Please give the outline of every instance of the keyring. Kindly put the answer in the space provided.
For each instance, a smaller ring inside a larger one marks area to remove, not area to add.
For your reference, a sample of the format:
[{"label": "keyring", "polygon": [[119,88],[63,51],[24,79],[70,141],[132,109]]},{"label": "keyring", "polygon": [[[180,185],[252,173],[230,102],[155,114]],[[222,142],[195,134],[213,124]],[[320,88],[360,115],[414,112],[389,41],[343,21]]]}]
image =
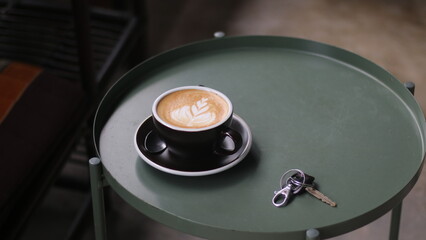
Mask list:
[{"label": "keyring", "polygon": [[[302,184],[298,185],[293,189],[292,189],[294,194],[296,194],[300,192],[303,188],[305,186],[305,182],[306,178],[305,173],[299,169],[291,169],[287,171],[281,176],[280,183],[280,185],[281,189],[282,189],[289,184],[293,184],[293,182],[291,182],[292,178],[290,177],[292,176],[296,173],[299,173],[302,177]],[[289,177],[286,176],[292,173]],[[287,180],[284,180],[285,179]]]}]

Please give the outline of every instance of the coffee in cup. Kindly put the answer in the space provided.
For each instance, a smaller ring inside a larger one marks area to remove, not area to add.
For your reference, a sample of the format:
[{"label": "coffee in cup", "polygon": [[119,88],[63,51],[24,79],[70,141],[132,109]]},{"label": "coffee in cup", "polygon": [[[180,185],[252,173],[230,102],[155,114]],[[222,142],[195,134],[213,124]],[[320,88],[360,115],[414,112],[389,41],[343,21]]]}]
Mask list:
[{"label": "coffee in cup", "polygon": [[[172,154],[177,154],[181,156],[188,156],[201,155],[209,152],[213,152],[218,154],[229,155],[235,153],[241,146],[242,142],[241,135],[230,128],[233,116],[233,107],[229,98],[219,91],[203,86],[186,86],[169,90],[162,94],[155,100],[152,108],[153,120],[155,128],[159,136],[163,139],[167,146],[168,151]],[[224,148],[222,142],[225,138],[231,139],[234,146],[232,149]]]},{"label": "coffee in cup", "polygon": [[230,111],[229,103],[220,95],[214,92],[198,89],[183,89],[181,90],[175,91],[163,97],[158,103],[156,110],[157,114],[163,121],[172,126],[183,128],[194,128],[196,129],[209,127],[221,122],[229,115]]}]

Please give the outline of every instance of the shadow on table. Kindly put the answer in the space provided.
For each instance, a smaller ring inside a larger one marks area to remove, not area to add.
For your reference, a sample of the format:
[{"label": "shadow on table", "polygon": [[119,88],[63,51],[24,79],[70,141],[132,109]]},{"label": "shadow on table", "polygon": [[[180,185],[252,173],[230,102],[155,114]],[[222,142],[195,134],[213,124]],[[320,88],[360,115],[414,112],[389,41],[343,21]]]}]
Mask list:
[{"label": "shadow on table", "polygon": [[156,181],[155,186],[158,182],[171,185],[177,188],[189,189],[204,190],[210,191],[211,190],[217,188],[229,187],[230,185],[237,184],[245,179],[250,177],[256,170],[260,160],[260,152],[255,142],[253,142],[251,149],[245,159],[232,168],[220,173],[211,175],[198,177],[190,177],[174,175],[160,171],[148,165],[139,156],[136,165],[136,169],[138,177],[145,186],[149,187],[151,182]]}]

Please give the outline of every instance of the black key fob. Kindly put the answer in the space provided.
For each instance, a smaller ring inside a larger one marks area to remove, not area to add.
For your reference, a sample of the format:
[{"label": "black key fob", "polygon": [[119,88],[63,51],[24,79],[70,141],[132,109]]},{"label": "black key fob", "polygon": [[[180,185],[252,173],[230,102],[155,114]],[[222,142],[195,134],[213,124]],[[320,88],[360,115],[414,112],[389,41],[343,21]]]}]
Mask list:
[{"label": "black key fob", "polygon": [[313,185],[315,179],[316,178],[312,176],[305,173],[304,172],[305,181],[303,182],[303,175],[299,173],[296,173],[291,176],[291,183],[297,186],[301,186],[303,184],[305,184],[304,185],[301,190],[297,192],[297,194],[302,193],[305,191],[305,187],[308,187],[305,185]]}]

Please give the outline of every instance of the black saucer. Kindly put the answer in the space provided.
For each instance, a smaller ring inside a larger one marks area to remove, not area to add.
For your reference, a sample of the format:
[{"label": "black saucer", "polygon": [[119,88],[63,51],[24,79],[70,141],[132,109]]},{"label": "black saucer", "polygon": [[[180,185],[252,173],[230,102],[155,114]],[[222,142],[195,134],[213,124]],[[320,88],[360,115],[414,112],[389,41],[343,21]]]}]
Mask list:
[{"label": "black saucer", "polygon": [[232,123],[230,127],[239,133],[242,138],[242,146],[234,154],[223,156],[211,152],[196,158],[180,158],[171,154],[167,148],[156,153],[149,151],[145,146],[145,140],[149,134],[156,134],[153,131],[154,127],[152,119],[152,116],[143,121],[136,131],[134,141],[136,149],[139,155],[146,163],[159,170],[172,174],[184,176],[203,176],[218,173],[226,170],[234,166],[246,157],[251,147],[252,139],[250,129],[244,120],[238,116],[234,114]]}]

